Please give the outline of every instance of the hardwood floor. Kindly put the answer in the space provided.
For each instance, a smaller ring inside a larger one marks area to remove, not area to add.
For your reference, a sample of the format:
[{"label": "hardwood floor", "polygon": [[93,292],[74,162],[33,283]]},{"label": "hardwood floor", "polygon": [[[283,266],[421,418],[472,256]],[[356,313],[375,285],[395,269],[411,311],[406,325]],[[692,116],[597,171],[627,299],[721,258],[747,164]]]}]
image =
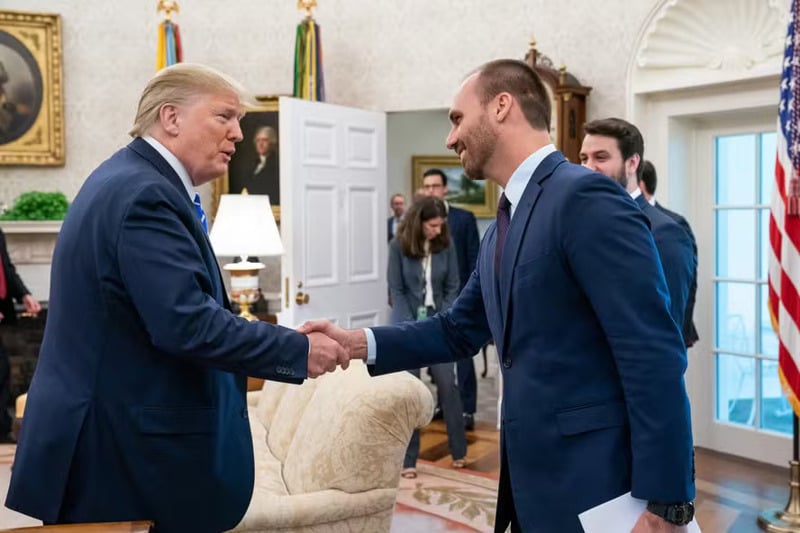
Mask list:
[{"label": "hardwood floor", "polygon": [[[704,533],[755,533],[760,531],[756,523],[756,518],[761,511],[771,508],[784,508],[788,497],[788,463],[785,469],[699,448],[696,451],[696,499],[697,519]],[[499,474],[499,433],[491,422],[477,422],[475,431],[468,433],[467,470],[496,478]],[[443,468],[449,468],[451,458],[448,450],[444,424],[440,421],[435,421],[422,431],[420,458]],[[463,527],[429,516],[425,516],[426,529],[418,529],[415,522],[409,521],[412,517],[410,512],[404,518],[404,509],[397,509],[392,531],[464,531]]]}]

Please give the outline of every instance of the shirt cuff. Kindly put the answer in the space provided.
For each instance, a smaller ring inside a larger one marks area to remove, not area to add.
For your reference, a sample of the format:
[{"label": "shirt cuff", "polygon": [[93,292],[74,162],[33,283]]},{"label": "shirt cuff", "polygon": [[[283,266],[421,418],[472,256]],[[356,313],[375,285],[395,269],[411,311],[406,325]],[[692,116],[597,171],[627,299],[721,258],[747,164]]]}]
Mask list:
[{"label": "shirt cuff", "polygon": [[370,365],[374,365],[376,360],[376,340],[373,333],[370,328],[363,328],[366,336],[367,344],[367,355],[366,364]]}]

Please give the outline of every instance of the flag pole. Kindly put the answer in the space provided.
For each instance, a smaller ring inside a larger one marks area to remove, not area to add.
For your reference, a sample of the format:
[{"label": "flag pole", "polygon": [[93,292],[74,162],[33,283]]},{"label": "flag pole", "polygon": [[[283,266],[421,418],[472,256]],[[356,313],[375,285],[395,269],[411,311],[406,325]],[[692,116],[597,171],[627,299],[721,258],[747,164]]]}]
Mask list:
[{"label": "flag pole", "polygon": [[758,526],[765,531],[775,533],[791,533],[800,532],[800,462],[798,452],[798,417],[793,412],[793,459],[790,463],[790,492],[789,499],[784,509],[771,509],[761,512],[757,520]]},{"label": "flag pole", "polygon": [[771,251],[768,281],[769,289],[769,314],[779,341],[778,354],[778,375],[793,412],[793,449],[790,463],[789,499],[784,509],[771,509],[761,512],[757,520],[759,528],[767,532],[790,533],[800,532],[800,455],[797,414],[800,409],[800,346],[796,340],[797,320],[800,315],[800,303],[792,296],[797,292],[796,281],[790,276],[800,260],[793,243],[800,235],[800,181],[797,176],[800,165],[800,139],[797,126],[800,115],[800,98],[794,98],[795,83],[800,81],[800,0],[792,0],[783,61],[778,112],[777,145],[775,177],[770,214]]}]

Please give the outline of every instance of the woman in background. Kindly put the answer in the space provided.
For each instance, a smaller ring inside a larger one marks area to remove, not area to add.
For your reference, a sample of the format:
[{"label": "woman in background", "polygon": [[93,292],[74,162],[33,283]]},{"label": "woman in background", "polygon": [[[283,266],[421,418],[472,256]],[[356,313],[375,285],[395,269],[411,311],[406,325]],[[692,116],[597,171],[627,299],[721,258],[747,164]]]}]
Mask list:
[{"label": "woman in background", "polygon": [[[449,308],[457,297],[459,283],[457,257],[454,248],[451,244],[446,223],[447,217],[445,205],[440,199],[433,197],[424,197],[415,199],[399,226],[395,237],[390,244],[387,276],[392,304],[391,320],[393,324],[422,319]],[[431,372],[442,401],[442,407],[454,468],[464,468],[467,446],[461,401],[455,380],[455,363],[450,362],[432,366]],[[401,475],[406,478],[415,478],[420,442],[420,431],[415,429],[407,450]],[[411,372],[419,378],[421,373],[418,369]]]}]

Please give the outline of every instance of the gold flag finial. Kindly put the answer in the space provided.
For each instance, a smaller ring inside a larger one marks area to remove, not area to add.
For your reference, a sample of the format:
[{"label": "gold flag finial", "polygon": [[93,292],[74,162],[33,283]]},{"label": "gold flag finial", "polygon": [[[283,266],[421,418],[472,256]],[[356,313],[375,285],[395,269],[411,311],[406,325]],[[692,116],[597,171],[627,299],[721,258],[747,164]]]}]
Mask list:
[{"label": "gold flag finial", "polygon": [[179,12],[179,6],[176,0],[158,0],[157,11],[160,12],[164,12],[164,20],[168,23],[171,19],[171,15],[173,11],[177,13]]},{"label": "gold flag finial", "polygon": [[297,4],[297,8],[301,10],[305,10],[305,15],[310,18],[312,15],[312,8],[317,7],[317,0],[298,0]]}]

